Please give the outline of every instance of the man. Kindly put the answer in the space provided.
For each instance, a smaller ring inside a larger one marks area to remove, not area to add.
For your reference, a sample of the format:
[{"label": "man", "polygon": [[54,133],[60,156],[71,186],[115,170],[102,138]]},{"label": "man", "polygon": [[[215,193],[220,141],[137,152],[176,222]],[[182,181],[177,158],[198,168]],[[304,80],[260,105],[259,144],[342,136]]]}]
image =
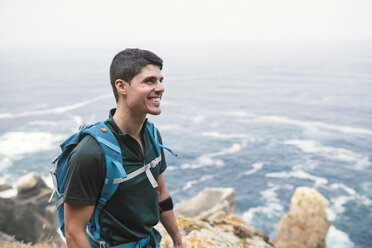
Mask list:
[{"label": "man", "polygon": [[[124,168],[127,174],[137,170],[158,157],[148,131],[145,127],[147,114],[159,115],[161,111],[160,104],[164,88],[162,84],[163,77],[161,73],[163,60],[150,51],[135,49],[126,49],[115,56],[111,64],[110,73],[111,83],[117,104],[117,108],[110,111],[109,119],[105,123],[117,138],[122,152]],[[102,210],[100,216],[101,234],[105,241],[112,247],[128,244],[134,244],[134,247],[143,247],[138,242],[150,237],[145,247],[157,247],[162,236],[152,227],[160,221],[172,238],[175,248],[183,247],[173,210],[173,204],[164,181],[162,173],[166,168],[166,164],[163,151],[161,151],[161,162],[151,169],[151,173],[157,182],[157,187],[155,187],[146,173],[142,173],[134,178],[119,184],[118,189]],[[93,214],[96,202],[105,179],[105,162],[104,155],[97,141],[91,135],[86,135],[71,154],[68,164],[69,170],[65,185],[64,208],[66,241],[69,248],[91,247],[86,232],[86,227]],[[158,133],[160,143],[161,141],[160,134]]]}]

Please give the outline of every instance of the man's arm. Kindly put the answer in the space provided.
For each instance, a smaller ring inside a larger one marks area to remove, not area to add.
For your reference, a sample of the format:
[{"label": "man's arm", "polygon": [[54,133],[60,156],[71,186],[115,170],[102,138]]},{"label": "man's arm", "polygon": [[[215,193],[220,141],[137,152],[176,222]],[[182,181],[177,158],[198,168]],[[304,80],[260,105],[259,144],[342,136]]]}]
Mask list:
[{"label": "man's arm", "polygon": [[[183,247],[182,242],[182,238],[178,229],[177,222],[173,210],[168,210],[170,211],[165,211],[160,214],[160,220],[162,224],[171,237],[173,241],[174,245],[175,248],[181,248]],[[159,202],[160,202],[170,197],[169,193],[165,184],[164,179],[162,175],[160,175],[158,179],[158,196]]]},{"label": "man's arm", "polygon": [[86,234],[86,227],[90,220],[94,210],[95,205],[87,205],[89,206],[71,204],[65,203],[64,206],[64,214],[66,242],[68,248],[91,248],[89,241]]}]

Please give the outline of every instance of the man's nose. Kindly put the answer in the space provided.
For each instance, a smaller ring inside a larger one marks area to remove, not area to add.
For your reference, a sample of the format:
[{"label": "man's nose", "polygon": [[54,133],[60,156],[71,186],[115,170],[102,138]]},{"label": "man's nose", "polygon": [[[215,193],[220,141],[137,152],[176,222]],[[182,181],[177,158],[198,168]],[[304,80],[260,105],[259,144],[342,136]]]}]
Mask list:
[{"label": "man's nose", "polygon": [[164,92],[165,91],[164,84],[163,86],[162,82],[158,81],[155,89],[156,92]]}]

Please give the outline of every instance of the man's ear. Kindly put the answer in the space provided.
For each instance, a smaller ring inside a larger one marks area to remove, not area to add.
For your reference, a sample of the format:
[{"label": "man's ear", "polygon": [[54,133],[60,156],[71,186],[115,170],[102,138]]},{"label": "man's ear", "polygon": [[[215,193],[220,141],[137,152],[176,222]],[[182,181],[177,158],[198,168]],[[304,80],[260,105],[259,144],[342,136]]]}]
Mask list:
[{"label": "man's ear", "polygon": [[115,82],[115,86],[117,90],[119,96],[120,95],[125,95],[127,94],[128,86],[129,88],[129,83],[124,80],[120,79],[117,79]]}]

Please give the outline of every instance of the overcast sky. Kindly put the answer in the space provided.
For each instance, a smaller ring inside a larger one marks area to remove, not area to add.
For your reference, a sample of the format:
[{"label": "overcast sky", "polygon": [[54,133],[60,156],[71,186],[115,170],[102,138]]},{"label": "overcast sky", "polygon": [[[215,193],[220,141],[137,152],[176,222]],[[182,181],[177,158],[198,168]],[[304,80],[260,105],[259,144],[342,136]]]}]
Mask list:
[{"label": "overcast sky", "polygon": [[95,44],[128,41],[227,41],[365,41],[372,41],[372,1],[368,0],[238,0],[213,1],[193,0],[182,1],[176,0],[142,1],[109,0],[105,1],[91,0],[87,1],[71,0],[0,0],[0,46],[44,46],[86,44]]}]

